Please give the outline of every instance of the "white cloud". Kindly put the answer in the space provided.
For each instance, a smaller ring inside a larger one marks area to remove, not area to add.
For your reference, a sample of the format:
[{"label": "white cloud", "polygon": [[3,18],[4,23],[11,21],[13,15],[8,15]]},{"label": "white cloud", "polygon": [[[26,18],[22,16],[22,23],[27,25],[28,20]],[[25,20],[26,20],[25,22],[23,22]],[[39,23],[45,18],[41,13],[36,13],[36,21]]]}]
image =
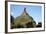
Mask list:
[{"label": "white cloud", "polygon": [[15,17],[13,12],[11,12],[11,14],[14,18]]},{"label": "white cloud", "polygon": [[38,24],[38,21],[36,21],[36,24]]},{"label": "white cloud", "polygon": [[37,26],[38,23],[38,22],[39,21],[35,20]]},{"label": "white cloud", "polygon": [[11,14],[12,15],[14,15],[12,11]]}]

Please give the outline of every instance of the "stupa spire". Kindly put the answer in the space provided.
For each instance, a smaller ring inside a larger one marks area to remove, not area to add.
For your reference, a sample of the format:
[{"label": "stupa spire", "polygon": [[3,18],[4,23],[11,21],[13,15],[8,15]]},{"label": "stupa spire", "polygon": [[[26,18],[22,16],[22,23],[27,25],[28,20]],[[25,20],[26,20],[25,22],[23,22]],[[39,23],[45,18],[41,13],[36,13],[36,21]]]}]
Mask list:
[{"label": "stupa spire", "polygon": [[26,8],[24,8],[24,12],[26,12]]},{"label": "stupa spire", "polygon": [[26,8],[24,8],[24,10],[22,14],[20,15],[25,16],[29,14],[26,12]]}]

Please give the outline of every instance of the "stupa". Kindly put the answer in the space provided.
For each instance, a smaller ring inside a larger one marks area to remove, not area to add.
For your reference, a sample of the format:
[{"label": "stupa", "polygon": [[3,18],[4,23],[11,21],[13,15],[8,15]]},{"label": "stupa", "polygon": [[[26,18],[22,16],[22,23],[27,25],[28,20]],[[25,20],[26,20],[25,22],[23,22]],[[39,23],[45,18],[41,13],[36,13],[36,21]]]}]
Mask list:
[{"label": "stupa", "polygon": [[30,16],[29,15],[26,11],[26,8],[24,8],[24,10],[20,16],[16,17],[15,22],[14,20],[15,28],[26,28],[37,27],[35,26],[36,24],[32,17]]}]

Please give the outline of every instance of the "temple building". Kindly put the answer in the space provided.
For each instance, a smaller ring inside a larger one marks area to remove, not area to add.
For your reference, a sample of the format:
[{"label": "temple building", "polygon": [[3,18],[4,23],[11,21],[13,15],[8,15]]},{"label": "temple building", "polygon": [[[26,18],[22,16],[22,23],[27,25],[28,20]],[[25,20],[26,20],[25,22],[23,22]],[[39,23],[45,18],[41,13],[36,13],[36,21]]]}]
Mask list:
[{"label": "temple building", "polygon": [[36,27],[36,23],[32,17],[30,16],[29,15],[26,11],[26,8],[24,8],[24,10],[20,16],[16,17],[15,21],[14,19],[14,24],[15,28],[31,28]]}]

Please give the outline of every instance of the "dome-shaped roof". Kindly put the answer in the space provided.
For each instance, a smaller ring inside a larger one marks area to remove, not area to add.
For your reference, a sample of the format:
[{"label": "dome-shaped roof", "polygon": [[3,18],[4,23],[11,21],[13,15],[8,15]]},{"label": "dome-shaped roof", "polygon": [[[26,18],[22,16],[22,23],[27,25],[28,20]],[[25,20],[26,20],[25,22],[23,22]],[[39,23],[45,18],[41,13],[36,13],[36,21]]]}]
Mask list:
[{"label": "dome-shaped roof", "polygon": [[15,22],[15,24],[21,23],[19,24],[25,24],[29,22],[32,22],[33,20],[33,18],[27,14],[29,13],[26,12],[26,8],[25,7],[24,11],[20,16],[16,17]]}]

